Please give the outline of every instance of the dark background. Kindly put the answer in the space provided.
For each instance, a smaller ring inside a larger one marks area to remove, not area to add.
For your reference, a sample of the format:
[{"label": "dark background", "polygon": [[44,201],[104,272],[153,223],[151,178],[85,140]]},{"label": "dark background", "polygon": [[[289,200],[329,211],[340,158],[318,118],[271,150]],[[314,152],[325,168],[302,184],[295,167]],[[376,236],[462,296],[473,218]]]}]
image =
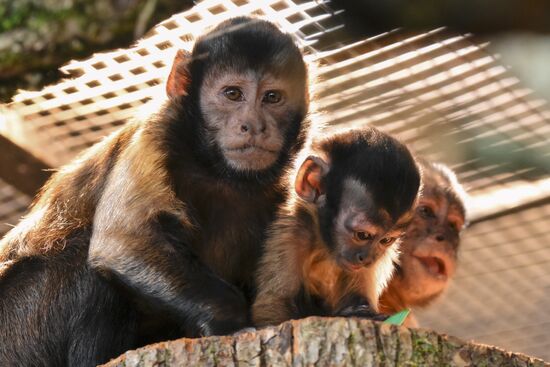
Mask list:
[{"label": "dark background", "polygon": [[529,31],[543,33],[550,33],[550,1],[538,0],[437,0],[333,0],[334,6],[347,10],[344,14],[350,31],[362,35],[375,35],[399,27],[422,30],[445,26],[460,32],[471,32],[483,35],[495,33],[514,31]]}]

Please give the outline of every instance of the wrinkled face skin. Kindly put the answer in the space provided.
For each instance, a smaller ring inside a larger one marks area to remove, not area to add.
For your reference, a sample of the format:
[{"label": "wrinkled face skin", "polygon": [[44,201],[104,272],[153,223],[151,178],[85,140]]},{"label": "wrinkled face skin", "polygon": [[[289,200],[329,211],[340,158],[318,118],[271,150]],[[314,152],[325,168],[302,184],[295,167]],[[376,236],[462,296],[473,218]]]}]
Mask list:
[{"label": "wrinkled face skin", "polygon": [[344,181],[342,199],[339,212],[335,220],[334,239],[335,244],[334,255],[343,268],[351,272],[356,271],[373,264],[383,257],[387,250],[399,240],[404,230],[412,218],[412,211],[407,212],[396,221],[392,220],[387,211],[376,206],[368,189],[357,180],[348,178]]},{"label": "wrinkled face skin", "polygon": [[219,148],[228,166],[238,171],[258,171],[266,169],[273,165],[277,160],[285,143],[285,134],[290,124],[292,119],[304,104],[304,90],[293,86],[291,81],[265,73],[250,71],[244,72],[218,71],[214,70],[205,77],[200,93],[200,108],[206,123],[209,143]]},{"label": "wrinkled face skin", "polygon": [[391,282],[391,286],[397,290],[405,302],[412,306],[423,306],[439,296],[446,288],[450,279],[454,274],[456,266],[459,235],[464,226],[464,214],[459,204],[452,198],[428,183],[424,188],[424,192],[420,198],[413,221],[408,228],[401,244],[400,266],[398,266],[396,275]]}]

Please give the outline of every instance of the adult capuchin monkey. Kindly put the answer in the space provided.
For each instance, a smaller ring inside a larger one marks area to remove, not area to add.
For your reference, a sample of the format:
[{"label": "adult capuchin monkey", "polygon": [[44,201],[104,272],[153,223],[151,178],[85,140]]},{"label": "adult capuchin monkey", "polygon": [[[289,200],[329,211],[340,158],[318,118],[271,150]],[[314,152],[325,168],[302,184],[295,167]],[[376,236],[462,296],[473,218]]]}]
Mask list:
[{"label": "adult capuchin monkey", "polygon": [[197,40],[191,54],[179,51],[167,82],[168,99],[157,111],[148,117],[130,124],[84,153],[81,157],[55,174],[42,190],[27,217],[0,242],[0,366],[89,366],[101,363],[127,350],[155,340],[184,336],[194,337],[229,333],[247,326],[254,271],[266,227],[274,218],[275,210],[285,200],[286,194],[281,183],[283,175],[306,140],[308,100],[307,69],[300,52],[289,35],[285,35],[269,22],[242,17],[225,21]]},{"label": "adult capuchin monkey", "polygon": [[[429,162],[425,160],[419,159],[419,164],[422,170],[423,190],[412,222],[407,229],[400,246],[401,253],[395,274],[381,297],[380,304],[381,311],[387,314],[391,314],[410,307],[424,307],[440,296],[447,286],[455,271],[459,244],[459,235],[465,225],[466,211],[465,207],[466,193],[451,170],[442,164]],[[414,327],[419,325],[412,313],[405,322],[406,326]]]}]

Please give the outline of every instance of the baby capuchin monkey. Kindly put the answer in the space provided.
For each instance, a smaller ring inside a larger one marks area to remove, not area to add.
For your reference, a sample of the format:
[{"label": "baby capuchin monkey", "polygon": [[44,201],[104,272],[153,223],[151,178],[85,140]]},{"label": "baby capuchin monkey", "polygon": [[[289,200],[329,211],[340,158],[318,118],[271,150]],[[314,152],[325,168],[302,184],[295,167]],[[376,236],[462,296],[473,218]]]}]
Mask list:
[{"label": "baby capuchin monkey", "polygon": [[[455,174],[444,165],[423,160],[418,160],[422,173],[423,188],[413,220],[401,240],[399,265],[396,266],[396,273],[389,283],[380,300],[380,308],[382,312],[390,314],[400,311],[405,308],[426,306],[441,295],[448,285],[455,272],[460,233],[465,226],[466,211],[465,207],[466,193],[457,180]],[[419,325],[414,317],[410,315],[405,322],[406,326],[414,327]]]},{"label": "baby capuchin monkey", "polygon": [[293,187],[295,192],[280,209],[276,220],[270,228],[264,254],[257,275],[258,294],[253,307],[253,320],[256,326],[277,324],[286,320],[314,315],[327,316],[352,316],[378,318],[378,298],[391,276],[397,256],[397,242],[414,215],[413,209],[420,183],[420,174],[414,159],[406,147],[395,139],[373,128],[368,127],[327,137],[313,143],[311,155],[302,163],[295,176]]}]

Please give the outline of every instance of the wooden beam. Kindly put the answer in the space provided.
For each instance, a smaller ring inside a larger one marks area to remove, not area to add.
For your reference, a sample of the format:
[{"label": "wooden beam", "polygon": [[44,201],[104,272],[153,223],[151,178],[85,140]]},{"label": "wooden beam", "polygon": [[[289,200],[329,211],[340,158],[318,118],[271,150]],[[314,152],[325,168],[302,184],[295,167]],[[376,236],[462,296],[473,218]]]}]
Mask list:
[{"label": "wooden beam", "polygon": [[0,135],[0,177],[6,182],[13,186],[18,190],[23,193],[33,197],[53,172],[49,171],[52,168],[4,136]]}]

